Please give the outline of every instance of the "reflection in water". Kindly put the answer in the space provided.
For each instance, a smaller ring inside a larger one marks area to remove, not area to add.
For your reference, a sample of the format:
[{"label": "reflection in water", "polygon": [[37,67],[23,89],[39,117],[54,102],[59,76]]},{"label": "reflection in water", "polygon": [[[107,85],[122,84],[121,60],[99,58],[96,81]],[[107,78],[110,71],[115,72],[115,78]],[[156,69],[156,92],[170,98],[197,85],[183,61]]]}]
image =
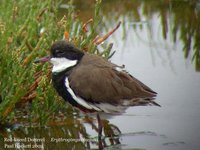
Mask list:
[{"label": "reflection in water", "polygon": [[[199,0],[185,1],[175,0],[160,1],[150,0],[141,1],[139,0],[127,1],[119,0],[115,1],[111,0],[103,1],[103,10],[101,11],[104,21],[108,26],[113,24],[117,22],[116,20],[124,20],[124,18],[133,24],[134,29],[138,28],[143,29],[142,25],[144,21],[149,23],[155,17],[159,17],[161,25],[162,31],[162,38],[166,40],[169,39],[175,43],[175,45],[177,41],[182,41],[183,43],[182,51],[184,52],[184,57],[191,59],[194,63],[196,71],[200,71],[200,27],[200,4]],[[91,14],[93,7],[87,7],[95,1],[88,1],[86,2],[82,0],[74,0],[75,5],[77,9],[82,13],[78,14],[81,16],[83,20],[87,20],[92,17]],[[149,30],[150,36],[153,37],[154,32],[150,30],[152,28],[150,25]],[[128,29],[125,25],[124,21],[124,34],[128,33]],[[126,38],[125,34],[123,37]],[[192,55],[192,57],[189,56]]]},{"label": "reflection in water", "polygon": [[[144,33],[149,33],[149,40],[153,39],[156,41],[160,38],[171,41],[175,44],[182,40],[183,45],[182,48],[185,58],[193,60],[196,70],[200,71],[200,17],[200,4],[198,0],[187,1],[171,0],[162,1],[148,0],[143,1],[137,0],[128,1],[120,0],[104,0],[102,5],[103,9],[101,12],[103,17],[103,22],[105,26],[112,26],[119,20],[125,21],[122,26],[123,30],[122,38],[126,38],[129,33],[130,27],[136,30],[145,30],[144,25],[148,27],[148,31]],[[74,149],[97,148],[98,144],[97,140],[98,128],[95,120],[87,116],[83,118],[78,114],[73,115],[75,111],[71,109],[67,112],[63,116],[54,116],[46,127],[40,127],[29,125],[26,121],[25,126],[22,117],[23,127],[20,123],[13,126],[7,126],[0,125],[0,148],[5,147],[5,144],[12,146],[12,144],[18,143],[30,144],[22,141],[20,142],[8,141],[11,138],[21,139],[31,137],[31,138],[42,139],[45,137],[45,141],[36,142],[38,146],[44,147],[48,149],[67,149],[65,148]],[[168,139],[168,142],[162,140],[168,138],[164,135],[159,135],[154,132],[146,131],[142,132],[141,131],[126,134],[121,132],[115,124],[111,124],[108,120],[103,120],[104,130],[104,136],[102,142],[105,147],[116,149],[124,148],[124,146],[119,143],[128,144],[127,149],[131,147],[141,147],[144,143],[139,146],[139,142],[148,139],[151,144],[156,141],[153,137],[158,137],[162,144],[161,148],[165,147],[168,149],[173,146],[181,145],[185,146],[183,140],[174,140]],[[79,14],[85,21],[91,18],[91,11],[93,11],[93,0],[83,1],[85,0],[74,0],[75,7],[80,10]],[[166,96],[167,101],[162,109],[165,110],[168,103],[170,106],[170,112],[168,112],[164,118],[172,117],[171,122],[170,125],[165,122],[169,122],[169,120],[162,120],[160,129],[166,124],[170,126],[170,131],[175,133],[173,124],[175,119],[173,117],[177,117],[175,114],[179,112],[173,103],[177,104],[178,99],[171,104],[169,100],[173,98]],[[150,116],[146,117],[137,115],[132,117],[135,123],[128,126],[131,129],[143,125],[138,125],[142,117],[147,120],[145,125],[151,126],[147,129],[154,129],[152,123],[148,124],[148,118],[152,119],[152,122],[158,119],[153,120]],[[156,33],[155,33],[153,28],[156,24],[151,23],[154,18],[159,18],[160,26],[155,26],[162,29],[162,37],[155,38]],[[168,95],[172,95],[177,91],[176,86],[172,84],[172,92],[167,93],[167,88],[165,87],[163,91]],[[180,118],[180,124],[185,124],[185,126],[190,125],[183,122]],[[158,81],[168,85],[168,83],[162,82],[167,79],[163,77],[163,81]],[[185,113],[180,112],[178,118],[183,114],[185,118]],[[130,117],[124,124],[129,124]],[[7,143],[3,137],[8,137]],[[135,35],[143,40],[140,35]],[[179,88],[183,88],[182,83]],[[162,91],[158,94],[162,96]],[[173,97],[178,97],[176,93]],[[35,142],[30,142],[33,146]],[[195,108],[199,105],[193,105]],[[87,139],[81,141],[78,139]],[[171,111],[173,115],[169,115]],[[26,117],[22,113],[21,116]],[[192,100],[187,107],[191,104]],[[188,123],[193,121],[189,120]],[[186,111],[190,111],[191,108]],[[186,116],[190,113],[188,112]]]},{"label": "reflection in water", "polygon": [[[21,149],[26,148],[52,149],[66,149],[66,147],[69,149],[85,149],[98,148],[99,144],[98,137],[91,137],[87,132],[86,128],[86,124],[96,132],[96,135],[98,135],[98,128],[95,122],[96,120],[87,116],[81,119],[80,115],[78,120],[75,116],[75,118],[56,118],[60,120],[50,122],[48,126],[41,127],[33,126],[26,126],[18,124],[12,125],[7,125],[1,126],[0,131],[0,147],[9,148],[17,148]],[[110,124],[108,120],[102,120],[104,129],[104,136],[101,142],[104,147],[120,144],[119,136],[121,134],[119,129],[114,125]]]},{"label": "reflection in water", "polygon": [[[59,122],[51,122],[50,125],[42,127],[34,126],[27,126],[15,125],[3,128],[0,128],[0,148],[4,147],[6,149],[10,149],[14,148],[23,149],[23,148],[30,149],[30,148],[35,149],[43,149],[47,150],[58,149],[62,150],[69,149],[76,149],[80,150],[91,149],[97,149],[99,144],[98,141],[98,137],[91,137],[87,132],[87,125],[89,125],[88,128],[92,128],[98,134],[98,128],[93,118],[86,116],[80,120],[74,118],[70,118],[63,120]],[[167,139],[166,135],[158,135],[157,133],[149,131],[145,131],[126,133],[121,133],[117,126],[110,124],[108,120],[103,120],[104,132],[104,136],[102,139],[102,141],[104,148],[115,149],[129,149],[132,144],[137,145],[137,141],[141,138],[150,138],[155,140],[156,138],[161,139]],[[162,144],[165,146],[168,148],[171,146],[184,145],[185,143],[181,141],[176,141],[172,142],[168,142]],[[121,139],[125,140],[126,145],[121,145]],[[132,143],[126,143],[131,139]],[[144,149],[136,148],[138,150],[142,150]],[[80,116],[77,118],[81,118]]]}]

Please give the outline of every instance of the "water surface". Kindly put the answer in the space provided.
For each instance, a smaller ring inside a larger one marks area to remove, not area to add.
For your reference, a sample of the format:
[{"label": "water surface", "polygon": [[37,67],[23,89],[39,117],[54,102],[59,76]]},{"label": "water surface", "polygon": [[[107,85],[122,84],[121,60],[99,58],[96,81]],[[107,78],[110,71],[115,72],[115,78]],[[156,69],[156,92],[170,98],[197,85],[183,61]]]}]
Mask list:
[{"label": "water surface", "polygon": [[[109,10],[104,20],[115,17],[115,21],[108,22],[109,26],[114,26],[118,20],[123,20],[124,24],[108,41],[114,43],[113,49],[117,51],[111,60],[118,64],[125,64],[126,68],[130,73],[153,89],[158,93],[156,100],[162,107],[134,107],[127,109],[127,114],[110,119],[110,121],[122,131],[121,142],[123,148],[160,149],[164,149],[168,150],[175,149],[185,150],[190,149],[195,150],[200,149],[200,100],[200,76],[198,64],[191,60],[194,55],[194,51],[200,51],[194,44],[198,41],[197,36],[199,32],[199,21],[196,19],[199,18],[200,10],[198,1],[167,1],[163,2],[147,1],[134,1],[128,4],[126,3],[119,5],[125,7],[119,11]],[[117,2],[123,3],[121,0]]]}]

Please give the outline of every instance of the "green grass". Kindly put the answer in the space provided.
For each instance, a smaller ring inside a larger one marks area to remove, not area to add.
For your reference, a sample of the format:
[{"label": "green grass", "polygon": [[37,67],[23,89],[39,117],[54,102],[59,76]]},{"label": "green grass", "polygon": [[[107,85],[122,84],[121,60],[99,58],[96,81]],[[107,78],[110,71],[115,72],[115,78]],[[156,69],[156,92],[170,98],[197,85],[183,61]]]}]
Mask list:
[{"label": "green grass", "polygon": [[[0,122],[19,122],[23,116],[22,110],[26,110],[27,119],[23,119],[24,122],[45,124],[61,109],[68,111],[72,111],[72,108],[67,106],[57,95],[52,87],[49,70],[49,64],[40,65],[36,65],[32,62],[38,57],[41,57],[47,54],[50,46],[54,41],[62,39],[64,32],[69,33],[69,41],[70,41],[80,48],[88,51],[92,53],[97,53],[108,58],[112,55],[110,51],[112,45],[104,45],[106,51],[100,53],[93,41],[97,34],[97,28],[101,21],[101,17],[99,12],[101,7],[101,1],[97,1],[95,8],[93,22],[89,24],[89,31],[85,32],[82,28],[84,23],[77,17],[75,15],[72,2],[69,2],[69,7],[66,11],[65,16],[59,18],[58,11],[60,1],[56,1],[46,0],[42,1],[36,0],[29,0],[25,1],[21,0],[16,1],[8,0],[1,0],[0,5],[0,52],[0,73],[1,77],[0,84]],[[45,30],[42,34],[40,32],[42,28]],[[27,101],[31,105],[26,105]]]}]

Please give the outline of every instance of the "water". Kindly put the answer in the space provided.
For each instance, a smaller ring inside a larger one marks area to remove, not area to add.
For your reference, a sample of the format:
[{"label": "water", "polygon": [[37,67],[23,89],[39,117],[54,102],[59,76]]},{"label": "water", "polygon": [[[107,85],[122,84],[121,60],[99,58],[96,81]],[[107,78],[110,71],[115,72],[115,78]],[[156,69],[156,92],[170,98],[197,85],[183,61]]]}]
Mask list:
[{"label": "water", "polygon": [[[186,10],[190,9],[189,2],[176,2],[175,1],[168,4],[160,2],[160,4],[164,5],[163,10],[153,13],[143,13],[148,2],[140,2],[142,6],[138,8],[138,13],[140,16],[140,21],[135,21],[136,18],[127,15],[118,17],[119,18],[114,21],[123,20],[125,31],[121,28],[107,41],[115,43],[113,48],[116,52],[111,61],[118,64],[125,64],[127,71],[149,86],[158,93],[156,100],[162,107],[141,107],[129,108],[126,115],[115,117],[109,120],[120,129],[123,134],[120,141],[123,146],[120,148],[136,148],[152,150],[158,149],[163,150],[179,150],[187,150],[189,149],[196,150],[200,149],[200,95],[200,73],[195,71],[194,62],[191,61],[194,49],[192,47],[186,60],[184,56],[184,46],[188,44],[182,40],[183,31],[179,30],[176,34],[177,39],[174,41],[175,32],[173,32],[177,15],[175,10],[179,8],[176,7],[185,6],[181,9]],[[167,22],[163,24],[162,19],[163,19],[162,11],[165,11],[166,18],[164,18]],[[112,17],[113,13],[111,9],[106,18]],[[187,17],[183,11],[183,15],[179,12],[180,17]],[[191,37],[192,39],[191,45],[195,41],[195,37]],[[123,34],[126,35],[125,40],[122,40]],[[195,25],[200,23],[194,21],[196,20],[192,20]],[[187,26],[188,22],[181,22]],[[163,26],[167,26],[166,33]],[[187,34],[188,30],[184,30],[185,34]],[[154,5],[148,7],[153,9]],[[199,13],[199,8],[195,10]],[[195,4],[199,6],[199,2]],[[132,8],[136,9],[132,4]],[[194,28],[190,27],[195,31],[195,27]]]},{"label": "water", "polygon": [[[162,107],[149,106],[133,107],[129,108],[124,115],[112,117],[104,122],[106,133],[103,139],[106,144],[105,149],[136,149],[159,150],[200,150],[200,141],[200,81],[199,62],[192,59],[195,51],[199,51],[199,36],[198,36],[200,24],[200,3],[197,1],[157,1],[153,0],[143,1],[127,1],[117,0],[113,1],[103,1],[103,7],[102,16],[107,28],[110,29],[116,25],[118,21],[122,21],[122,26],[105,42],[114,43],[113,50],[117,50],[111,61],[119,65],[124,64],[127,71],[150,87],[158,93],[156,100]],[[48,149],[66,149],[66,147],[73,149],[85,149],[87,144],[92,148],[97,148],[98,143],[96,140],[97,135],[95,119],[88,118],[84,118],[84,115],[75,112],[69,117],[61,117],[66,115],[61,114],[60,121],[43,127],[18,127],[21,125],[16,125],[14,130],[9,129],[2,132],[4,136],[18,139],[23,138],[34,138],[41,139],[45,138],[45,141],[38,142],[38,147]],[[81,10],[83,20],[88,20],[93,9],[87,7],[93,2],[87,1],[75,1],[76,8]],[[4,138],[3,144],[0,140],[0,146],[5,148],[5,143],[10,145],[14,142],[6,142]],[[73,141],[79,139],[89,139],[88,143]],[[107,31],[102,31],[100,26],[100,30],[103,36]],[[114,136],[111,139],[108,135]],[[23,144],[29,144],[27,141]],[[32,147],[34,142],[32,141]]]},{"label": "water", "polygon": [[[199,141],[200,137],[199,127],[200,119],[199,121],[200,115],[199,111],[200,109],[200,95],[199,91],[200,87],[200,74],[194,70],[194,67],[190,60],[185,60],[183,55],[181,42],[177,42],[176,44],[170,42],[170,40],[166,40],[160,39],[162,31],[156,26],[159,26],[159,17],[155,18],[157,19],[151,20],[151,24],[155,33],[161,33],[152,39],[147,38],[148,32],[147,25],[143,25],[144,29],[136,31],[140,38],[135,37],[135,31],[130,29],[125,43],[119,43],[113,48],[118,50],[116,54],[111,60],[119,64],[125,64],[128,71],[133,75],[145,83],[157,92],[158,94],[156,101],[162,106],[161,108],[153,107],[145,107],[129,108],[126,114],[131,114],[134,116],[120,116],[115,118],[111,121],[121,129],[122,133],[135,133],[139,132],[141,134],[123,137],[125,143],[131,147],[150,149],[199,149],[200,147]],[[120,41],[120,32],[116,32],[115,35],[116,41]]]}]

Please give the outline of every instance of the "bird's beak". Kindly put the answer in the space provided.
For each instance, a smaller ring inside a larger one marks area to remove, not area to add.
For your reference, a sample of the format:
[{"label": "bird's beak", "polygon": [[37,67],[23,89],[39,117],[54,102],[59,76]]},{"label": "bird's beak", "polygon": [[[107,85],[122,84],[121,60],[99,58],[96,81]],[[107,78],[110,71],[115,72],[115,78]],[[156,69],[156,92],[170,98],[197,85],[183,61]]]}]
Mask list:
[{"label": "bird's beak", "polygon": [[44,63],[50,60],[51,57],[50,56],[46,56],[35,60],[34,63]]}]

